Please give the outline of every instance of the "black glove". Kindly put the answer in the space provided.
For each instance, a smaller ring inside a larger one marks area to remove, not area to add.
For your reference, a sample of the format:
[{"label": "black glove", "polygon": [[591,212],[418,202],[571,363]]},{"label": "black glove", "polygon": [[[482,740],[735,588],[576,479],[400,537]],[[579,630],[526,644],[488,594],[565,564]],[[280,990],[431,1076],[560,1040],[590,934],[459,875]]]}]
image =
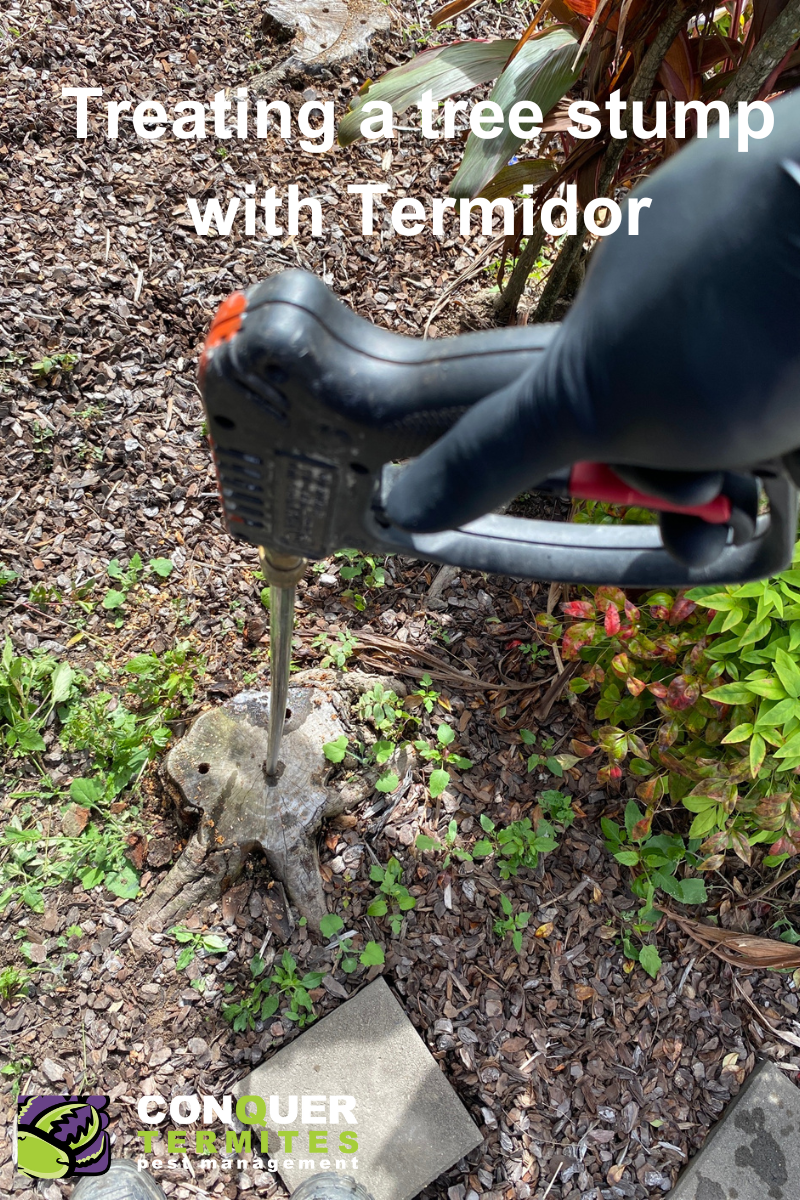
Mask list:
[{"label": "black glove", "polygon": [[[633,192],[653,199],[651,207],[640,212],[640,235],[629,236],[626,221],[596,249],[587,280],[541,366],[476,404],[452,429],[407,468],[388,498],[387,515],[398,526],[420,532],[453,528],[490,511],[566,465],[583,460],[603,461],[640,489],[683,503],[701,503],[719,493],[725,470],[747,473],[760,463],[782,457],[796,479],[792,454],[800,445],[800,93],[776,101],[772,134],[739,153],[735,120],[728,140],[716,132],[680,151]],[[706,562],[723,548],[702,542],[710,527],[696,519],[671,516],[661,522],[665,543],[683,561]],[[724,525],[708,535],[719,542]]]}]

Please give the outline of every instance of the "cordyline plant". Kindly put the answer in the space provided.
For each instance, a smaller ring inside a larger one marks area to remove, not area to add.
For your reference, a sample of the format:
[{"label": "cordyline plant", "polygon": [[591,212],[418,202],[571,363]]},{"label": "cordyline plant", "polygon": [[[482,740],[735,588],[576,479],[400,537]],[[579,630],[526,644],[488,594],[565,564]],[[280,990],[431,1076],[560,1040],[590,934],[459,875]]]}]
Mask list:
[{"label": "cordyline plant", "polygon": [[654,833],[653,825],[685,838],[685,855],[700,871],[717,869],[730,849],[749,866],[755,845],[768,844],[765,865],[775,866],[800,852],[800,642],[800,546],[792,568],[773,579],[722,588],[703,587],[678,595],[657,591],[634,601],[617,587],[600,587],[587,599],[565,603],[566,627],[552,615],[537,618],[552,638],[559,638],[564,659],[586,664],[570,686],[575,693],[597,693],[595,744],[574,740],[571,748],[577,756],[604,755],[597,782],[613,786],[622,782],[624,771],[639,779],[635,794],[644,805],[628,835],[640,849]]},{"label": "cordyline plant", "polygon": [[[479,139],[471,132],[448,194],[457,199],[514,197],[531,184],[538,207],[564,183],[576,182],[580,205],[633,183],[682,145],[675,137],[674,102],[722,100],[729,104],[766,98],[800,83],[800,0],[733,0],[721,6],[694,0],[545,0],[535,6],[530,23],[519,39],[467,40],[427,49],[374,82],[367,81],[339,127],[339,142],[345,146],[359,139],[364,103],[377,100],[387,101],[398,115],[430,93],[436,102],[494,83],[488,98],[500,106],[505,117],[517,101],[536,102],[544,115],[543,136],[534,157],[515,157],[526,139],[514,136],[506,126],[497,138]],[[583,228],[563,240],[540,299],[535,319],[549,320],[584,247],[588,233]],[[498,307],[499,318],[507,320],[514,314],[528,276],[545,242],[541,221],[524,246]],[[615,90],[626,101],[642,101],[646,123],[658,136],[636,136],[630,123],[630,103],[623,118],[627,139],[611,139],[604,104]],[[566,112],[570,99],[590,100],[601,106],[597,116],[606,122],[597,138],[578,140],[566,131],[573,125]],[[435,11],[429,21],[435,28],[474,7],[483,0],[453,0]],[[667,136],[655,130],[655,104],[667,101]],[[506,239],[505,252],[520,252],[522,238],[520,221],[515,236]]]}]

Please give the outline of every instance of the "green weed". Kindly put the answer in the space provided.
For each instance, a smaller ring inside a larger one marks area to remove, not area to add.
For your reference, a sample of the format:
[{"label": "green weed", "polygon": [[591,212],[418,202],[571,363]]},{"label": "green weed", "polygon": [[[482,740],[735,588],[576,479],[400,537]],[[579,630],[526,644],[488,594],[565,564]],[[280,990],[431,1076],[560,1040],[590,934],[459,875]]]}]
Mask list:
[{"label": "green weed", "polygon": [[553,826],[545,820],[540,820],[535,830],[527,817],[500,828],[485,814],[480,815],[480,825],[487,836],[476,843],[472,851],[474,858],[483,858],[495,855],[501,878],[506,880],[517,874],[520,868],[536,869],[540,855],[555,850],[558,844]]},{"label": "green weed", "polygon": [[33,1069],[33,1063],[31,1057],[27,1055],[21,1055],[17,1057],[13,1055],[13,1046],[9,1049],[9,1060],[0,1069],[0,1074],[10,1079],[11,1096],[15,1102],[20,1092],[22,1079]]},{"label": "green weed", "polygon": [[174,926],[167,932],[183,947],[176,960],[176,971],[185,970],[196,957],[204,952],[210,955],[217,955],[227,952],[229,944],[227,940],[217,935],[194,931],[183,926]]},{"label": "green weed", "polygon": [[16,655],[10,638],[6,637],[0,663],[0,735],[12,754],[16,757],[34,755],[46,749],[42,732],[56,706],[64,704],[78,694],[80,678],[68,664],[47,654],[35,653],[30,657]]},{"label": "green weed", "polygon": [[18,574],[7,566],[5,563],[0,562],[0,598],[2,598],[2,589],[12,583],[18,578]]},{"label": "green weed", "polygon": [[[223,1006],[223,1016],[232,1026],[235,1033],[255,1028],[256,1021],[266,1021],[277,1012],[283,999],[288,999],[289,1007],[282,1015],[302,1029],[316,1019],[309,991],[318,986],[324,977],[324,972],[308,972],[302,978],[297,975],[297,963],[287,949],[272,975],[264,978],[265,964],[258,954],[254,956],[250,965],[252,980],[248,994],[240,1000]],[[232,984],[226,986],[226,990],[234,988]],[[273,984],[276,991],[271,990]]]},{"label": "green weed", "polygon": [[457,823],[455,819],[450,819],[443,843],[425,834],[418,835],[415,845],[420,850],[446,854],[442,866],[446,870],[449,866],[453,858],[467,862],[473,861],[473,856],[470,852],[455,844],[458,834]]},{"label": "green weed", "polygon": [[512,903],[504,893],[500,893],[500,902],[504,917],[497,919],[494,923],[494,932],[501,939],[510,934],[512,939],[512,943],[517,953],[521,953],[523,932],[530,920],[531,914],[527,911],[520,911],[514,915]]},{"label": "green weed", "polygon": [[370,868],[370,879],[380,884],[380,895],[369,904],[367,911],[368,915],[377,917],[386,916],[394,937],[398,935],[404,918],[403,914],[415,907],[416,901],[400,881],[402,876],[402,866],[393,855],[385,868],[377,863]]},{"label": "green weed", "polygon": [[59,374],[67,374],[71,372],[79,360],[79,355],[71,352],[55,352],[31,364],[31,369],[40,380],[47,380]]},{"label": "green weed", "polygon": [[429,714],[431,714],[436,704],[440,702],[440,693],[432,687],[433,683],[431,676],[426,673],[421,677],[419,688],[409,695],[409,700],[416,700],[425,710]]},{"label": "green weed", "polygon": [[472,761],[450,750],[455,738],[454,732],[448,724],[442,723],[437,728],[436,743],[432,745],[421,739],[414,741],[414,746],[424,760],[436,764],[428,780],[429,795],[435,799],[443,793],[451,779],[449,767],[465,770],[472,767]]},{"label": "green weed", "polygon": [[16,966],[10,965],[0,969],[0,999],[7,1001],[12,1001],[26,994],[29,978],[27,971]]},{"label": "green weed", "polygon": [[[346,565],[341,566],[339,572],[340,578],[348,583],[357,581],[371,589],[379,589],[385,586],[386,572],[374,556],[364,554],[355,550],[346,549],[335,553],[334,557],[347,559]],[[352,600],[357,611],[364,611],[367,602],[365,596],[351,587],[341,593],[343,598]]]},{"label": "green weed", "polygon": [[345,973],[349,974],[356,970],[359,962],[364,966],[368,966],[383,964],[385,960],[384,952],[380,944],[369,940],[357,960],[351,948],[352,934],[342,936],[341,931],[344,927],[344,923],[338,914],[327,914],[320,922],[320,930],[324,938],[334,938],[336,942],[334,962],[334,970],[338,964]]},{"label": "green weed", "polygon": [[339,631],[334,641],[325,634],[318,634],[312,641],[312,645],[324,652],[319,665],[324,668],[335,666],[341,670],[347,670],[347,661],[353,654],[358,643],[358,639],[348,631]]},{"label": "green weed", "polygon": [[[129,595],[140,583],[145,572],[145,566],[137,551],[131,558],[127,567],[123,569],[118,559],[111,560],[107,567],[107,575],[120,586],[108,590],[102,602],[102,608],[112,612],[118,612],[125,607]],[[173,563],[167,558],[150,559],[146,569],[162,579],[168,578],[173,569]],[[122,623],[121,616],[116,623],[118,628]]]},{"label": "green weed", "polygon": [[[554,739],[549,736],[542,736],[541,741],[542,749],[541,753],[532,752],[527,759],[527,772],[531,773],[536,770],[545,770],[562,779],[564,773],[565,759],[567,765],[573,765],[577,760],[575,756],[569,755],[554,756],[548,752],[554,747]],[[537,738],[533,732],[523,728],[520,732],[521,741],[524,745],[530,747],[535,746]]]}]

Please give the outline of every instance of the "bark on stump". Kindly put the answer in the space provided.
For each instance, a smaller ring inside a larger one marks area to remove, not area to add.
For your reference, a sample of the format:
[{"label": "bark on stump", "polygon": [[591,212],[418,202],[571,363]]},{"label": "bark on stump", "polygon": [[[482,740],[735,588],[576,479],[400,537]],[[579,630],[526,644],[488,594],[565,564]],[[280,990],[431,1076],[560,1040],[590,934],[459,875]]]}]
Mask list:
[{"label": "bark on stump", "polygon": [[185,816],[200,815],[199,825],[176,864],[145,905],[136,924],[162,927],[198,904],[214,898],[240,875],[248,854],[260,846],[272,874],[284,884],[290,900],[315,929],[327,911],[320,873],[316,838],[323,820],[341,813],[362,798],[362,789],[335,789],[325,785],[330,768],[321,746],[345,733],[332,703],[330,690],[313,686],[295,686],[290,689],[279,771],[274,781],[265,776],[269,692],[243,692],[223,705],[200,714],[187,734],[166,757],[165,772],[180,794],[179,806]]},{"label": "bark on stump", "polygon": [[[241,873],[248,855],[260,846],[273,877],[284,885],[288,898],[315,931],[327,910],[319,867],[317,836],[324,821],[354,807],[372,793],[379,769],[368,770],[342,788],[326,785],[331,766],[324,756],[322,746],[346,733],[333,701],[343,702],[342,691],[361,693],[376,680],[355,671],[338,677],[334,671],[314,670],[298,675],[289,693],[278,777],[271,781],[266,775],[269,692],[243,692],[221,706],[199,714],[184,738],[167,755],[163,772],[174,788],[179,809],[186,818],[199,817],[199,824],[178,861],[145,903],[135,922],[140,931],[161,929],[181,919],[191,909],[218,899]],[[391,766],[403,773],[408,767],[404,751]],[[405,690],[398,681],[381,676],[384,686]]]},{"label": "bark on stump", "polygon": [[291,51],[292,64],[296,67],[325,66],[347,60],[363,52],[376,32],[388,30],[390,23],[388,7],[377,0],[329,0],[323,5],[315,4],[310,0],[268,0],[263,9],[262,25],[278,41],[294,35]]}]

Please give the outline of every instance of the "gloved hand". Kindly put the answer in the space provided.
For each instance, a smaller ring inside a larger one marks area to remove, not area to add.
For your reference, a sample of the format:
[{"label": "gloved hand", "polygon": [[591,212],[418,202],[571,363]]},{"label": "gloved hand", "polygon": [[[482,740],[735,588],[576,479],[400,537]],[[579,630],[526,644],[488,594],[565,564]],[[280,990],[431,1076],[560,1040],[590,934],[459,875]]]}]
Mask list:
[{"label": "gloved hand", "polygon": [[[454,427],[407,468],[387,499],[387,516],[398,526],[423,533],[453,528],[490,511],[565,465],[584,460],[604,461],[640,490],[685,504],[702,503],[719,493],[725,471],[747,472],[760,463],[781,457],[796,482],[800,472],[791,456],[800,446],[800,93],[776,101],[772,134],[739,153],[734,120],[727,140],[716,131],[680,151],[632,193],[653,198],[650,208],[641,211],[639,236],[629,236],[626,221],[597,247],[585,284],[541,366],[476,404]],[[662,519],[662,537],[675,556],[695,566],[713,560],[722,548],[727,528],[672,514]]]}]

